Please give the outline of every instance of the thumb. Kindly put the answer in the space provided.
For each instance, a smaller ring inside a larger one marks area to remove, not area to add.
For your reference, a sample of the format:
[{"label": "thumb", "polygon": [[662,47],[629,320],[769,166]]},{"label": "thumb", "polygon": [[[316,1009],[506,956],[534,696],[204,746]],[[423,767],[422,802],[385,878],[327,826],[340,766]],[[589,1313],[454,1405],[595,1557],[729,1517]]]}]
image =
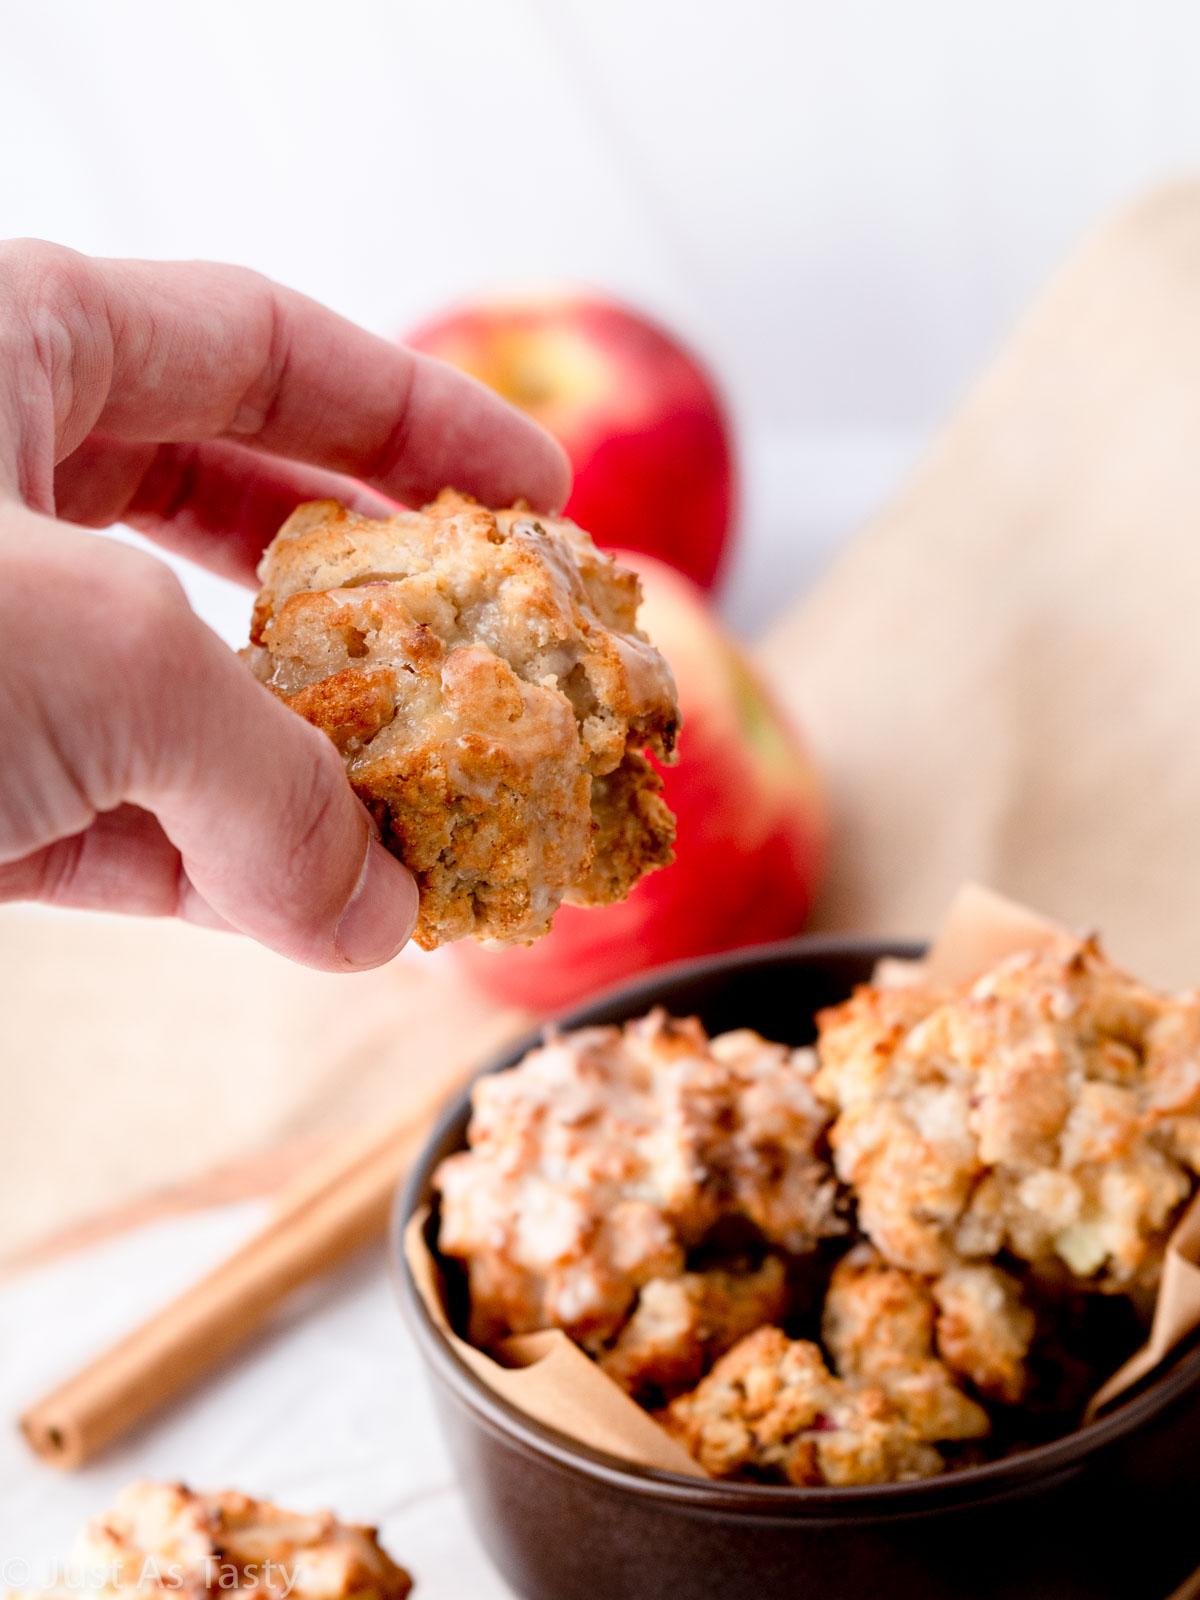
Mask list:
[{"label": "thumb", "polygon": [[218,918],[292,960],[327,971],[366,969],[391,959],[413,931],[419,897],[412,875],[380,844],[375,826],[353,793],[333,743],[278,701],[192,612],[175,577],[156,559],[21,512],[21,519],[39,523],[36,536],[6,541],[6,589],[0,599],[0,675],[8,714],[0,718],[0,860],[14,861],[88,829],[96,817],[128,802],[152,813],[176,852],[143,852],[130,872],[179,871]]},{"label": "thumb", "polygon": [[174,688],[166,738],[151,747],[142,739],[143,773],[136,774],[129,798],[154,813],[180,855],[188,879],[205,902],[225,921],[294,961],[325,970],[366,969],[390,960],[410,937],[417,915],[417,887],[410,873],[382,845],[377,826],[354,795],[338,753],[326,735],[307,724],[252,678],[248,670],[193,616],[186,662],[175,658],[164,677]]},{"label": "thumb", "polygon": [[323,970],[358,970],[389,962],[410,938],[417,917],[418,897],[414,878],[382,844],[376,824],[354,796],[337,753],[325,737],[275,701],[243,725],[248,733],[258,721],[261,735],[253,763],[214,774],[207,793],[222,800],[220,813],[212,814],[198,797],[145,794],[139,802],[155,808],[164,832],[178,848],[186,876],[202,900],[225,922],[292,960]]}]

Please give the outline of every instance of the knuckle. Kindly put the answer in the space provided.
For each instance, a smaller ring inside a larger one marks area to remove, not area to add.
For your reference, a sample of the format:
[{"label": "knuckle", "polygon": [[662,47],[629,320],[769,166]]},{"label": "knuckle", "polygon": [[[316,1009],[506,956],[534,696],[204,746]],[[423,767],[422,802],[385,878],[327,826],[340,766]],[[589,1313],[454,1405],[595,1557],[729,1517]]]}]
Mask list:
[{"label": "knuckle", "polygon": [[53,493],[49,474],[58,455],[61,427],[72,423],[84,432],[91,424],[86,414],[78,414],[80,350],[86,352],[83,366],[97,384],[112,365],[112,339],[100,283],[91,260],[76,252],[38,240],[18,240],[0,244],[0,367],[13,374],[24,398],[17,416],[21,455],[18,485],[23,498],[41,508],[52,509]]},{"label": "knuckle", "polygon": [[89,302],[94,269],[88,257],[62,246],[37,239],[22,239],[0,242],[0,288],[9,314],[18,313],[25,322],[35,321],[44,312],[54,313]]},{"label": "knuckle", "polygon": [[55,587],[54,604],[61,627],[69,630],[72,646],[69,656],[54,670],[58,680],[56,717],[68,719],[79,786],[101,810],[129,797],[130,789],[146,771],[157,768],[172,747],[181,710],[180,681],[187,664],[190,611],[181,586],[165,565],[135,550],[96,539],[97,551],[82,556]]},{"label": "knuckle", "polygon": [[101,641],[111,672],[153,682],[176,656],[181,644],[181,633],[193,617],[180,581],[162,561],[114,542],[103,563],[97,563],[88,583],[88,600],[102,626]]},{"label": "knuckle", "polygon": [[26,237],[0,241],[0,280],[37,283],[45,275],[59,271],[68,262],[86,259],[64,246],[40,238]]},{"label": "knuckle", "polygon": [[245,305],[255,305],[257,313],[255,332],[252,337],[254,355],[248,366],[252,374],[232,413],[228,430],[239,437],[253,437],[263,433],[274,415],[288,368],[287,322],[277,286],[261,274],[247,271],[238,284]]},{"label": "knuckle", "polygon": [[323,854],[326,840],[339,819],[336,791],[318,760],[310,770],[311,775],[299,775],[291,796],[286,821],[289,856],[299,869],[306,870],[311,866],[312,858]]},{"label": "knuckle", "polygon": [[312,763],[296,762],[295,776],[280,819],[281,890],[291,904],[308,904],[322,922],[341,911],[353,887],[365,841],[353,837],[350,828],[349,790],[341,760],[323,734],[311,742]]}]

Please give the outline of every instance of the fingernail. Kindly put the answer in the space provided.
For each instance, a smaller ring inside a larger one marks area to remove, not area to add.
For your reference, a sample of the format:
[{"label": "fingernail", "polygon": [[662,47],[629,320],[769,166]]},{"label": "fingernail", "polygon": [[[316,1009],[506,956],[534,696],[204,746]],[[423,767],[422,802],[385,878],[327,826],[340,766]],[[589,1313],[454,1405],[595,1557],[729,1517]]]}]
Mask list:
[{"label": "fingernail", "polygon": [[340,958],[351,968],[369,968],[381,965],[396,955],[411,935],[417,912],[417,888],[411,874],[390,854],[373,833],[369,838],[363,869],[350,900],[338,923],[335,933],[335,947]]}]

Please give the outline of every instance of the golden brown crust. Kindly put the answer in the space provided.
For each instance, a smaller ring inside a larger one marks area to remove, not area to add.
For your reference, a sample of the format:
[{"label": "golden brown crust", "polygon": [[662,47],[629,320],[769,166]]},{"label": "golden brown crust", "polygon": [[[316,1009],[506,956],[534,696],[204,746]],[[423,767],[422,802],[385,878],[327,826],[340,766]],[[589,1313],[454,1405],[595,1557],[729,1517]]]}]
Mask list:
[{"label": "golden brown crust", "polygon": [[624,898],[646,872],[669,864],[673,858],[674,819],[662,796],[662,780],[644,755],[630,750],[612,773],[592,778],[591,807],[595,827],[593,864],[586,877],[566,892],[565,899],[579,905],[605,905]]},{"label": "golden brown crust", "polygon": [[751,1221],[773,1245],[797,1253],[813,1250],[819,1238],[844,1231],[829,1165],[820,1147],[827,1115],[811,1091],[812,1053],[789,1051],[746,1031],[709,1040],[697,1022],[673,1020],[658,1012],[620,1028],[593,1028],[552,1038],[511,1071],[482,1078],[474,1088],[468,1150],[443,1161],[434,1177],[441,1196],[439,1250],[468,1265],[472,1340],[485,1346],[508,1334],[558,1326],[595,1352],[616,1335],[642,1288],[653,1280],[682,1276],[686,1251],[700,1243],[722,1217]]},{"label": "golden brown crust", "polygon": [[981,1408],[960,1391],[956,1379],[965,1378],[987,1398],[1016,1404],[1029,1386],[1025,1362],[1034,1335],[1034,1316],[1022,1303],[1019,1284],[989,1263],[957,1268],[931,1282],[887,1263],[870,1245],[857,1245],[834,1270],[824,1304],[822,1336],[840,1376],[878,1382],[902,1408],[924,1439],[976,1438],[986,1431]]},{"label": "golden brown crust", "polygon": [[90,1574],[104,1574],[104,1582],[94,1593],[115,1596],[158,1586],[142,1580],[149,1567],[161,1574],[162,1586],[192,1597],[227,1594],[232,1586],[261,1592],[267,1600],[386,1600],[404,1600],[412,1588],[411,1578],[380,1548],[374,1529],[340,1523],[331,1513],[295,1514],[237,1492],[198,1494],[181,1485],[142,1482],[125,1489],[111,1511],[88,1522],[77,1545],[73,1567]]},{"label": "golden brown crust", "polygon": [[932,1476],[943,1470],[943,1457],[913,1426],[900,1406],[877,1384],[848,1382],[831,1375],[817,1346],[806,1340],[791,1341],[779,1328],[763,1327],[743,1339],[716,1363],[711,1373],[690,1393],[676,1398],[658,1417],[712,1476],[723,1478],[750,1476],[805,1486],[825,1484],[843,1486],[901,1481]]},{"label": "golden brown crust", "polygon": [[990,1427],[986,1412],[959,1389],[949,1368],[934,1352],[936,1306],[925,1282],[888,1265],[868,1246],[859,1246],[840,1262],[833,1275],[824,1304],[822,1336],[840,1377],[879,1385],[904,1416],[918,1438],[927,1443],[985,1437]]},{"label": "golden brown crust", "polygon": [[832,1274],[823,1309],[822,1338],[841,1377],[875,1377],[882,1371],[924,1360],[933,1355],[936,1308],[923,1280],[891,1266],[868,1245],[858,1245],[840,1260]]},{"label": "golden brown crust", "polygon": [[346,668],[298,691],[285,700],[292,710],[326,733],[345,757],[369,742],[395,716],[396,676],[390,668]]},{"label": "golden brown crust", "polygon": [[929,1277],[1005,1250],[1030,1263],[1063,1262],[1077,1278],[1110,1289],[1156,1280],[1166,1234],[1192,1188],[1200,1142],[1200,1005],[1194,996],[1171,998],[1146,988],[1105,961],[1094,941],[1062,940],[1057,948],[1013,957],[979,979],[950,992],[867,989],[820,1017],[818,1091],[839,1113],[830,1135],[840,1176],[856,1190],[861,1226],[886,1259]]},{"label": "golden brown crust", "polygon": [[938,1354],[952,1371],[969,1380],[984,1397],[1010,1405],[1019,1403],[1030,1385],[1026,1362],[1034,1339],[1036,1318],[1032,1309],[1024,1304],[1018,1282],[991,1264],[977,1263],[954,1268],[934,1281],[931,1292],[938,1309],[936,1336]]},{"label": "golden brown crust", "polygon": [[686,1273],[675,1279],[654,1279],[642,1287],[632,1314],[610,1346],[598,1357],[601,1368],[637,1400],[666,1400],[697,1383],[715,1359],[755,1328],[781,1320],[788,1304],[784,1260],[772,1254],[756,1268],[747,1270],[712,1269]]},{"label": "golden brown crust", "polygon": [[622,897],[643,874],[670,861],[674,827],[657,776],[638,751],[673,759],[678,720],[673,681],[663,660],[636,627],[637,576],[618,567],[570,522],[534,517],[520,508],[492,512],[446,490],[430,507],[381,522],[361,518],[331,501],[300,507],[264,554],[248,659],[257,677],[339,745],[353,787],[379,820],[386,842],[417,875],[422,901],[415,938],[426,948],[470,935],[503,943],[526,942],[543,934],[563,897],[597,905]]}]

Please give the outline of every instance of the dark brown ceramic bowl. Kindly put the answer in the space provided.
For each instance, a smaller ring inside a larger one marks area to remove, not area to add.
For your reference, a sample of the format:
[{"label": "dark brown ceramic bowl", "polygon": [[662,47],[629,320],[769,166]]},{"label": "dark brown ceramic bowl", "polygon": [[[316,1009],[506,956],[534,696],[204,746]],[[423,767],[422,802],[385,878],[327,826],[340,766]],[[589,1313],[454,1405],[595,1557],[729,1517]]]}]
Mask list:
[{"label": "dark brown ceramic bowl", "polygon": [[[1098,1423],[1015,1456],[932,1480],[852,1489],[806,1489],[712,1482],[629,1466],[537,1424],[499,1399],[458,1359],[417,1296],[400,1249],[404,1225],[416,1209],[432,1201],[431,1176],[440,1159],[464,1145],[469,1103],[465,1096],[435,1131],[396,1209],[393,1245],[402,1298],[432,1380],[437,1407],[478,1532],[499,1570],[524,1600],[876,1600],[1009,1600],[1163,1600],[1200,1558],[1200,1348],[1191,1347],[1162,1375]],[[670,968],[593,1001],[562,1019],[564,1027],[624,1021],[660,1004],[676,1015],[696,1014],[712,1032],[749,1025],[771,1038],[798,1044],[812,1040],[812,1014],[867,979],[880,956],[915,956],[916,947],[878,942],[807,938]],[[541,1037],[521,1041],[485,1070],[507,1069]]]}]

